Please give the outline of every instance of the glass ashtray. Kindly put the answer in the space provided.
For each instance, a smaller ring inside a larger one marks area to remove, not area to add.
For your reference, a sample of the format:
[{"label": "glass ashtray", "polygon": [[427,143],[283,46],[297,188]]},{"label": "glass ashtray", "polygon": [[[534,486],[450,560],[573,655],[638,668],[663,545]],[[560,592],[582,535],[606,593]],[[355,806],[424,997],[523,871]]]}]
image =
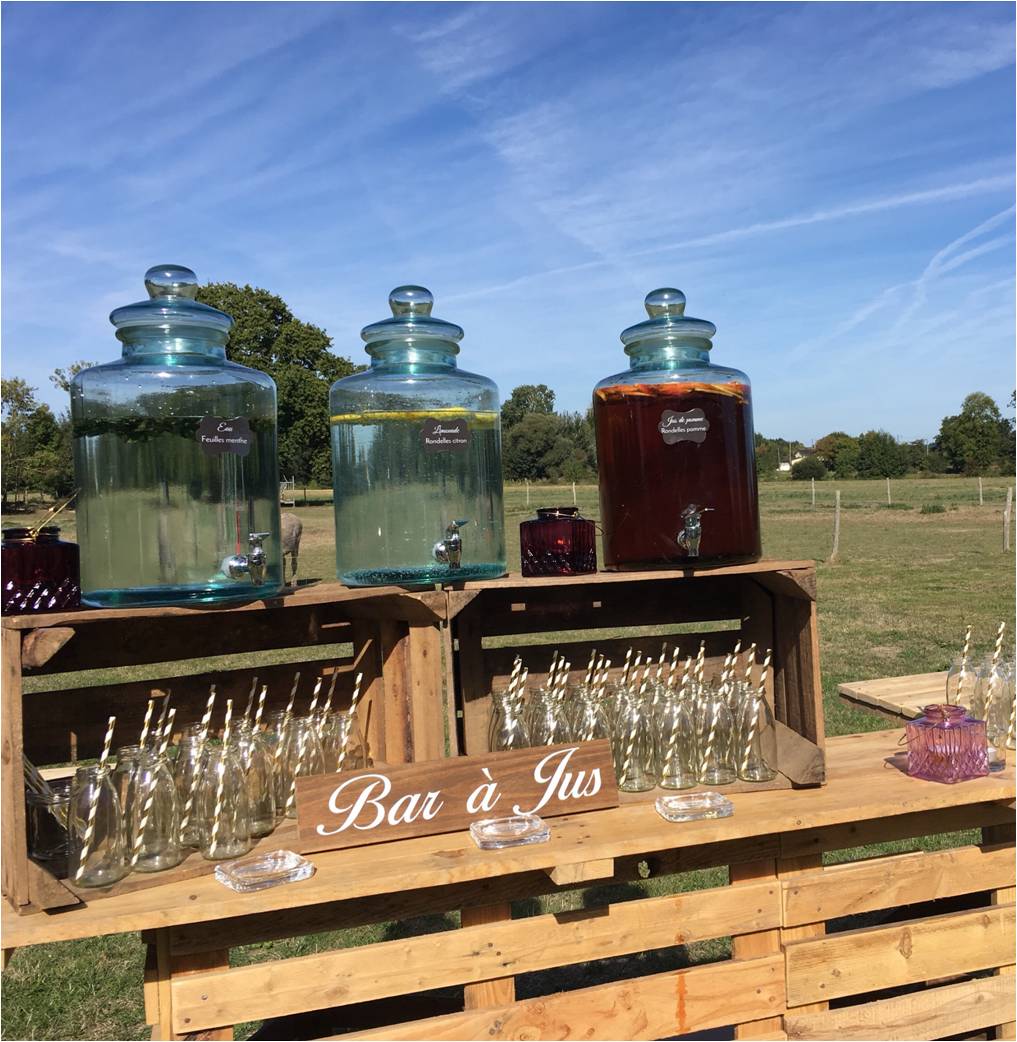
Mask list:
[{"label": "glass ashtray", "polygon": [[680,795],[661,795],[655,802],[656,811],[666,820],[673,822],[679,822],[722,818],[731,816],[735,810],[731,800],[716,792],[708,791],[699,793]]},{"label": "glass ashtray", "polygon": [[218,881],[236,892],[249,893],[308,878],[314,874],[315,868],[311,862],[294,852],[282,849],[264,853],[260,853],[217,865],[214,874]]},{"label": "glass ashtray", "polygon": [[486,819],[473,822],[470,826],[470,834],[480,849],[499,849],[545,842],[550,838],[550,828],[539,816],[530,814],[519,814],[500,818]]}]

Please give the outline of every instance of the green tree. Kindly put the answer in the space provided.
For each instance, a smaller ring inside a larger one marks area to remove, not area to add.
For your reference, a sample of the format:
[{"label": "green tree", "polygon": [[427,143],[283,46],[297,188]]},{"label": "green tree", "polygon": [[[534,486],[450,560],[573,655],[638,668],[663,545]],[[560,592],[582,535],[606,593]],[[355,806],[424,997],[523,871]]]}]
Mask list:
[{"label": "green tree", "polygon": [[279,460],[281,472],[301,482],[313,481],[327,486],[331,481],[328,391],[334,381],[359,370],[349,359],[332,353],[332,341],[323,329],[295,318],[282,298],[263,289],[226,283],[213,283],[199,288],[198,299],[231,315],[235,322],[226,344],[230,360],[267,372],[277,383],[279,418]]},{"label": "green tree", "polygon": [[826,465],[818,455],[811,455],[805,457],[792,466],[791,477],[795,480],[807,480],[811,479],[822,480],[827,476],[828,471]]},{"label": "green tree", "polygon": [[894,437],[886,431],[868,431],[858,437],[857,475],[862,478],[894,477],[903,475],[906,471],[906,462],[900,446]]},{"label": "green tree", "polygon": [[778,460],[778,442],[758,433],[754,435],[757,472],[760,478],[765,480],[773,477],[777,474]]},{"label": "green tree", "polygon": [[506,477],[511,480],[544,480],[551,476],[549,471],[562,467],[569,457],[568,443],[563,434],[563,425],[560,417],[552,413],[530,413],[510,428],[504,436],[503,453],[503,468]]},{"label": "green tree", "polygon": [[529,414],[553,414],[555,405],[555,392],[545,385],[524,384],[515,388],[508,399],[502,404],[501,411],[502,429],[507,432]]},{"label": "green tree", "polygon": [[72,379],[80,372],[94,366],[99,363],[78,360],[65,367],[55,369],[49,378],[52,384],[69,395]]},{"label": "green tree", "polygon": [[822,459],[830,471],[840,478],[854,477],[858,464],[858,439],[841,431],[835,431],[817,440],[814,446],[815,451]]},{"label": "green tree", "polygon": [[951,471],[969,474],[984,474],[996,465],[1003,465],[1012,449],[1011,427],[1008,421],[1003,418],[994,400],[985,393],[975,392],[965,397],[960,414],[943,418],[935,445],[948,460]]}]

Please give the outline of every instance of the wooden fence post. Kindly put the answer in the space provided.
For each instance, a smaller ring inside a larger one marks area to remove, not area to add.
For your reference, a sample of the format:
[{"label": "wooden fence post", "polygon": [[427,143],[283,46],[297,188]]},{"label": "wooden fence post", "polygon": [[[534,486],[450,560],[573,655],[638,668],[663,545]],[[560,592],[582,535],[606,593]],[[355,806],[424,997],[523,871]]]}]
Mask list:
[{"label": "wooden fence post", "polygon": [[840,524],[841,516],[841,493],[838,489],[835,493],[835,512],[834,525],[833,546],[829,561],[831,563],[836,562],[839,551]]},{"label": "wooden fence post", "polygon": [[1003,537],[1004,551],[1010,551],[1010,534],[1012,511],[1014,487],[1010,486],[1007,491],[1007,496],[1006,505],[1004,513],[1004,532]]},{"label": "wooden fence post", "polygon": [[811,479],[811,492],[812,508],[814,509],[816,505],[815,477]]},{"label": "wooden fence post", "polygon": [[887,505],[890,506],[892,505],[891,492],[891,487],[890,478],[888,477],[886,478],[887,500]]},{"label": "wooden fence post", "polygon": [[978,476],[979,507],[984,505],[983,492],[983,482],[982,477]]}]

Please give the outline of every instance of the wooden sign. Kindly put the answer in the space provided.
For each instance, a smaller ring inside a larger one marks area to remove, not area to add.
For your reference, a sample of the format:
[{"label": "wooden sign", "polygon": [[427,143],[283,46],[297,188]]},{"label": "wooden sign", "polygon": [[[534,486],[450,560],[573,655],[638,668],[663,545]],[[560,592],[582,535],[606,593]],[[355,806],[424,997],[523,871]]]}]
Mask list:
[{"label": "wooden sign", "polygon": [[462,830],[475,820],[529,812],[546,817],[617,806],[619,800],[609,741],[601,740],[461,758],[455,758],[296,779],[298,850],[303,853],[342,848]]}]

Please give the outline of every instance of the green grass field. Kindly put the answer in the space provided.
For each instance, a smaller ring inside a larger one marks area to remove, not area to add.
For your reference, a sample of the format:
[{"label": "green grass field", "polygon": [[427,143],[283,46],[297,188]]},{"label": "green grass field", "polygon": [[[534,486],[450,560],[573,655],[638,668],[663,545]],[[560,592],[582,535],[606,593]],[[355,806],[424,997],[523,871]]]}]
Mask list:
[{"label": "green grass field", "polygon": [[[885,727],[883,719],[843,705],[836,696],[837,685],[846,681],[945,669],[962,641],[965,624],[973,624],[978,648],[990,647],[999,620],[1014,618],[1014,556],[1003,552],[1003,507],[1010,478],[985,478],[980,507],[977,479],[893,480],[888,507],[885,481],[818,482],[813,509],[809,482],[766,482],[760,486],[765,555],[772,558],[815,560],[818,571],[821,659],[828,734],[833,735]],[[3,1037],[26,1039],[146,1038],[141,993],[143,948],[133,935],[28,949],[18,952],[3,976]],[[294,954],[367,943],[410,932],[455,928],[457,916],[409,924],[387,924],[244,948],[233,953],[236,965]],[[333,526],[330,506],[295,507],[304,525],[299,578],[330,577],[333,573]],[[511,486],[505,495],[510,568],[518,568],[518,524],[538,506],[572,503],[572,487],[530,486],[528,507],[525,486]],[[726,955],[724,941],[643,956],[647,973],[688,961],[708,961]],[[727,877],[721,869],[650,881],[643,887],[658,893],[716,885]],[[520,994],[575,986],[573,969],[520,982]],[[831,548],[834,492],[842,492],[841,550],[837,564],[826,564]],[[596,487],[579,486],[575,498],[585,515],[598,517]],[[533,902],[517,915],[566,906],[577,898],[563,895],[554,902]],[[930,838],[923,846],[951,845],[957,836]],[[122,679],[129,671],[108,671],[95,681]],[[73,538],[73,517],[62,518],[65,530]],[[637,896],[643,891],[631,885],[620,896]],[[893,844],[885,849],[910,849],[914,844]],[[209,667],[207,660],[193,663],[194,671]],[[851,855],[836,851],[833,861]],[[256,1026],[246,1025],[239,1038]]]}]

